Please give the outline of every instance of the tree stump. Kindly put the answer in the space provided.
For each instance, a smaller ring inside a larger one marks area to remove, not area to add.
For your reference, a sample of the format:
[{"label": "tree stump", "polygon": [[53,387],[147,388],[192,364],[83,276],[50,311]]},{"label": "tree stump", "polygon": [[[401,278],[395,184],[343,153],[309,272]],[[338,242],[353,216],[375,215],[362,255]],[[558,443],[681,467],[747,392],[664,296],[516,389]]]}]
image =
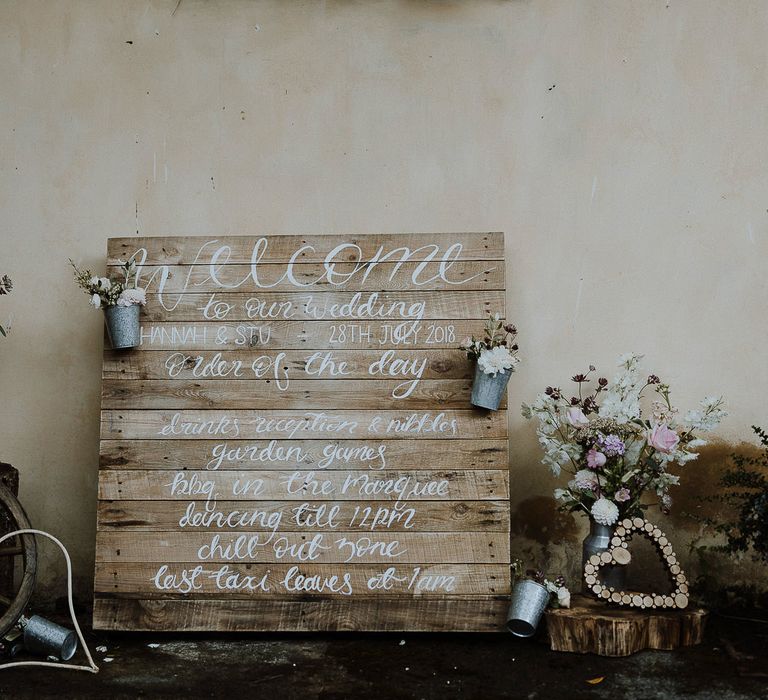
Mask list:
[{"label": "tree stump", "polygon": [[655,609],[642,610],[610,607],[606,603],[581,595],[574,595],[570,608],[549,609],[546,613],[547,626],[552,650],[579,653],[592,653],[610,657],[627,656],[645,649],[670,650],[702,643],[707,611],[702,609],[667,610]]}]

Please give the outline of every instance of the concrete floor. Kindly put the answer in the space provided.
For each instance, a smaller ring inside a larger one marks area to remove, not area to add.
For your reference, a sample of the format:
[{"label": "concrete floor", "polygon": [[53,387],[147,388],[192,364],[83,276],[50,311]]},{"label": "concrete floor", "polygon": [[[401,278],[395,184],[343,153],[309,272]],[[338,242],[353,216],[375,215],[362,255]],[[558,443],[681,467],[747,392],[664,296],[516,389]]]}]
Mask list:
[{"label": "concrete floor", "polygon": [[[645,652],[621,660],[550,652],[542,639],[518,640],[509,635],[427,634],[246,635],[86,634],[92,649],[105,644],[107,651],[93,654],[101,668],[98,675],[60,670],[14,669],[0,671],[0,698],[218,698],[320,698],[327,700],[354,698],[509,698],[644,700],[765,699],[768,695],[768,624],[713,617],[703,646],[672,652]],[[594,685],[587,681],[603,677]]]}]

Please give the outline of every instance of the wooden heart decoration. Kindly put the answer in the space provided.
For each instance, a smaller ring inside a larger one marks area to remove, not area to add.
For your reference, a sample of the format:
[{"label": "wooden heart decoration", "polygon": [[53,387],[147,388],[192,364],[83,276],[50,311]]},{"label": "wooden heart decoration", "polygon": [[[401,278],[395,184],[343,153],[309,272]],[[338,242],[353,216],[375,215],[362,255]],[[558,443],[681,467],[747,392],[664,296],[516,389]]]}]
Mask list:
[{"label": "wooden heart decoration", "polygon": [[[593,593],[600,598],[624,606],[639,608],[685,608],[688,604],[688,581],[666,536],[658,527],[643,518],[623,519],[616,528],[611,540],[611,547],[607,550],[591,556],[586,563],[584,569],[584,578]],[[627,565],[631,560],[628,544],[635,532],[641,533],[654,544],[667,569],[675,589],[671,594],[646,593],[619,591],[602,583],[598,576],[600,568],[610,565]]]}]

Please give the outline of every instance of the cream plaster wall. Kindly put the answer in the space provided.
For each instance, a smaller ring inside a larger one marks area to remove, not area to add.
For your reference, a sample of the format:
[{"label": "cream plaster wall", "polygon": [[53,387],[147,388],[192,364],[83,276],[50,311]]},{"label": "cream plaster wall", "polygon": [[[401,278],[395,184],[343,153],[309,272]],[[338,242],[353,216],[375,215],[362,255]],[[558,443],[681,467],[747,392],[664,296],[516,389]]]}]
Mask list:
[{"label": "cream plaster wall", "polygon": [[[520,326],[524,363],[510,385],[513,406],[550,384],[562,384],[591,361],[611,373],[616,355],[629,349],[645,352],[649,366],[672,385],[684,406],[707,393],[727,393],[733,412],[719,434],[729,445],[749,438],[749,423],[768,423],[766,345],[768,218],[767,57],[768,3],[747,0],[549,1],[336,1],[156,0],[1,0],[0,5],[0,270],[13,276],[17,290],[0,304],[0,315],[15,314],[12,337],[0,343],[0,457],[22,470],[21,496],[35,524],[59,534],[72,549],[82,598],[88,598],[94,545],[101,334],[101,319],[71,282],[67,256],[97,268],[102,264],[107,236],[237,233],[506,230],[510,316]],[[548,496],[554,483],[539,462],[533,428],[511,411],[514,549],[564,566],[583,525],[554,515]],[[682,495],[700,492],[726,446],[687,470]],[[62,562],[46,560],[41,575],[45,591],[62,594]],[[696,528],[679,514],[672,523],[683,543]]]}]

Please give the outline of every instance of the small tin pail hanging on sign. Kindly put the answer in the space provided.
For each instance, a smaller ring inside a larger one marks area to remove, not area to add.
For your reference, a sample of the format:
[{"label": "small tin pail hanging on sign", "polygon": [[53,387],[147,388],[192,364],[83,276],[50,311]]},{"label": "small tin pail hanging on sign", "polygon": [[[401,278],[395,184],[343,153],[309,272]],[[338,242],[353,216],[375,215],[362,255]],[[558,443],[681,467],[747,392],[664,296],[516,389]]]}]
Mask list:
[{"label": "small tin pail hanging on sign", "polygon": [[507,626],[511,633],[519,637],[531,637],[535,632],[541,617],[550,599],[550,594],[546,587],[530,579],[523,579],[515,584],[512,594],[511,604],[507,615]]},{"label": "small tin pail hanging on sign", "polygon": [[504,396],[512,371],[511,369],[502,370],[493,375],[485,373],[478,364],[476,364],[471,396],[471,401],[472,405],[494,411],[498,409]]},{"label": "small tin pail hanging on sign", "polygon": [[108,335],[112,349],[123,349],[135,347],[140,344],[140,305],[136,304],[128,306],[111,306],[104,309]]}]

